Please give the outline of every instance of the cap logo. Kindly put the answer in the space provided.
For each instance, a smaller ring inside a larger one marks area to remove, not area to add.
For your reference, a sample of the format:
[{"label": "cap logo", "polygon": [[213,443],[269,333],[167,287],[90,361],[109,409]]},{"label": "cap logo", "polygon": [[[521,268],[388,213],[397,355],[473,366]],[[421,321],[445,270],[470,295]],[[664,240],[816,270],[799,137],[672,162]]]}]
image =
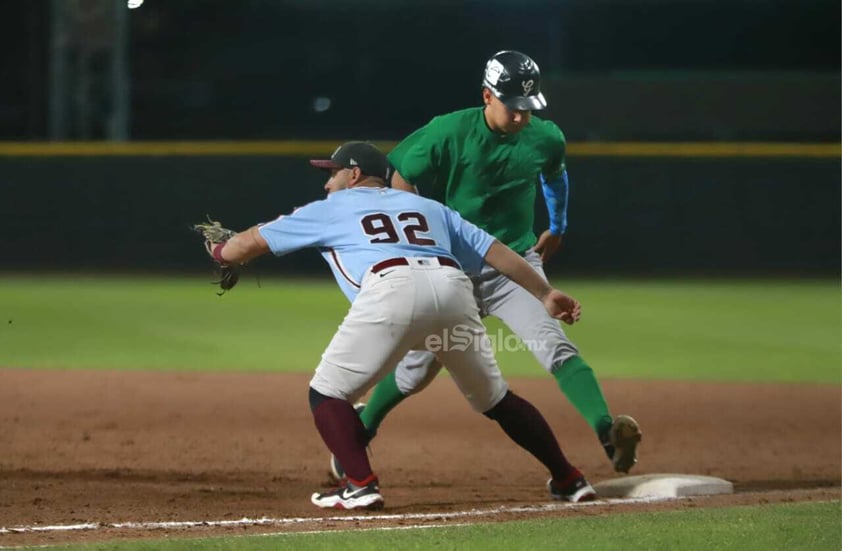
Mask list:
[{"label": "cap logo", "polygon": [[495,86],[497,85],[500,77],[504,70],[504,66],[496,59],[491,59],[488,63],[486,67],[485,75],[485,79],[490,85]]},{"label": "cap logo", "polygon": [[524,93],[524,95],[529,95],[532,90],[534,86],[534,80],[530,79],[522,82],[522,86]]},{"label": "cap logo", "polygon": [[352,166],[358,166],[358,164],[356,160],[352,158],[350,158],[349,163]]}]

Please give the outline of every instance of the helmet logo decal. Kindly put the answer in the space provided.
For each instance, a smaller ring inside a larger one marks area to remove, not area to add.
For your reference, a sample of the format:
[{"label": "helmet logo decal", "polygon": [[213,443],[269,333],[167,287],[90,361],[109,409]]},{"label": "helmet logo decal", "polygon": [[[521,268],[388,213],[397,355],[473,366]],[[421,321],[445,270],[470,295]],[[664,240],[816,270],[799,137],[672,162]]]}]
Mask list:
[{"label": "helmet logo decal", "polygon": [[530,79],[522,82],[522,86],[524,93],[524,95],[529,95],[532,90],[534,86],[534,80]]},{"label": "helmet logo decal", "polygon": [[504,70],[504,66],[496,59],[491,59],[488,63],[486,67],[485,75],[485,79],[490,85],[495,86],[497,85],[500,77]]}]

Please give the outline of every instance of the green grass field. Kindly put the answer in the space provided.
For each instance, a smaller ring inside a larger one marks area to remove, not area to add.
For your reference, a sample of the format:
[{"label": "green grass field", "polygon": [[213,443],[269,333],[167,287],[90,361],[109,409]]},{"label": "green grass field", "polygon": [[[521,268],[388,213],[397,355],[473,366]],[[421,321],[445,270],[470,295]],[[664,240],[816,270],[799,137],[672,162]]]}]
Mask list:
[{"label": "green grass field", "polygon": [[831,503],[801,503],[767,506],[688,510],[643,514],[617,514],[606,516],[512,522],[438,528],[308,534],[296,534],[193,540],[150,540],[134,542],[76,545],[45,548],[69,551],[113,550],[118,551],[172,551],[203,550],[263,551],[285,549],[376,551],[385,549],[490,550],[550,549],[657,550],[706,551],[710,549],[757,550],[784,549],[789,550],[838,550],[842,544],[839,519],[842,509],[838,501]]},{"label": "green grass field", "polygon": [[[125,369],[310,372],[349,306],[331,281],[264,280],[260,288],[248,277],[229,295],[217,297],[205,278],[9,277],[0,277],[0,366],[33,369]],[[838,281],[601,281],[575,280],[561,286],[583,302],[584,320],[567,331],[600,377],[840,384],[842,316]],[[423,529],[178,540],[152,540],[64,546],[59,549],[171,550],[370,549],[679,549],[840,549],[840,501],[829,503],[801,503],[725,509],[699,509],[650,514],[629,514]],[[498,352],[503,371],[512,376],[545,376],[530,352]],[[495,336],[501,324],[490,319],[489,332]]]},{"label": "green grass field", "polygon": [[[332,281],[264,280],[259,288],[253,278],[246,278],[233,292],[218,298],[205,278],[68,278],[58,277],[0,277],[0,366],[28,368],[205,370],[311,372],[349,305]],[[725,381],[840,383],[842,315],[839,284],[833,281],[757,280],[725,281],[599,281],[575,280],[561,286],[583,302],[584,320],[566,331],[601,377]],[[502,352],[497,357],[508,376],[546,376],[528,351]],[[491,335],[503,329],[495,319],[488,322]]]}]

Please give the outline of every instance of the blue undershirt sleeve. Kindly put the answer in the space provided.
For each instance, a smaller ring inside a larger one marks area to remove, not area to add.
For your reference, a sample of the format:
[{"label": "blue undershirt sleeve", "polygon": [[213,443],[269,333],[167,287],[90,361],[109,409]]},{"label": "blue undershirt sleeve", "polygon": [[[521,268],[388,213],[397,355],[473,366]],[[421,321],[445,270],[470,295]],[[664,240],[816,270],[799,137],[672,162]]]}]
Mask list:
[{"label": "blue undershirt sleeve", "polygon": [[568,180],[567,171],[563,170],[559,176],[553,179],[546,179],[543,173],[540,177],[543,191],[549,214],[549,230],[554,235],[565,234],[567,227]]}]

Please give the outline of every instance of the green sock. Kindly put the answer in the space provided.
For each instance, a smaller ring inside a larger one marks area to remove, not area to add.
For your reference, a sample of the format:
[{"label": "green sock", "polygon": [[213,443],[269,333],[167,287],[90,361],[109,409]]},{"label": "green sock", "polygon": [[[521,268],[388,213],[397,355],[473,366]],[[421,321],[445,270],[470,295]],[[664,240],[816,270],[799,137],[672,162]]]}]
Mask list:
[{"label": "green sock", "polygon": [[373,439],[381,423],[391,410],[407,397],[398,388],[395,377],[395,372],[393,371],[377,384],[360,417],[366,427],[371,439]]},{"label": "green sock", "polygon": [[599,384],[591,368],[579,355],[569,358],[561,364],[554,366],[552,373],[562,391],[571,403],[584,418],[599,437],[610,428],[613,421]]}]

